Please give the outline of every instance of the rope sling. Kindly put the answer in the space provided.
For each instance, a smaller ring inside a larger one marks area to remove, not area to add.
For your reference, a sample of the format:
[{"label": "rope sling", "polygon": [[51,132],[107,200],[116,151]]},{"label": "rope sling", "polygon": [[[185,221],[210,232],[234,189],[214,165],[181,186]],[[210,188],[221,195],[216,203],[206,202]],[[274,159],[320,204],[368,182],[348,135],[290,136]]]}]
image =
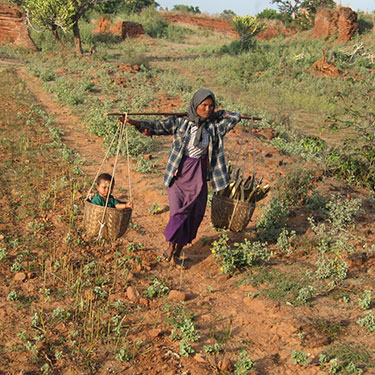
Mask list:
[{"label": "rope sling", "polygon": [[[237,199],[224,196],[219,193],[214,194],[212,199],[211,218],[212,223],[215,227],[228,229],[235,232],[243,231],[247,226],[250,221],[255,209],[255,200],[241,201],[239,196]],[[238,172],[238,177],[234,172],[234,178],[241,178],[241,180],[230,181],[230,183],[238,184],[242,183],[242,174],[240,177],[241,170],[245,170],[248,159],[244,157],[241,167],[239,161],[242,149],[244,143],[250,143],[245,141],[241,143],[236,157],[233,164],[233,170]],[[250,136],[252,143],[252,150],[251,154],[252,156],[253,178],[255,184],[256,169],[255,158],[255,141],[253,129],[253,122],[250,120]],[[237,168],[235,167],[237,163]]]},{"label": "rope sling", "polygon": [[[119,209],[108,207],[110,193],[112,189],[122,143],[125,132],[125,137],[127,160],[129,195],[129,199],[132,200],[132,195],[130,171],[130,161],[129,144],[128,129],[126,125],[127,113],[125,113],[123,117],[120,118],[120,126],[118,126],[109,146],[86,197],[84,215],[84,223],[87,233],[92,236],[97,236],[97,240],[104,238],[112,240],[120,237],[125,233],[131,217],[132,210],[131,208]],[[104,164],[107,159],[117,136],[118,138],[115,160],[112,171],[109,189],[109,192],[106,198],[105,206],[96,205],[90,202],[92,191],[102,170]]]}]

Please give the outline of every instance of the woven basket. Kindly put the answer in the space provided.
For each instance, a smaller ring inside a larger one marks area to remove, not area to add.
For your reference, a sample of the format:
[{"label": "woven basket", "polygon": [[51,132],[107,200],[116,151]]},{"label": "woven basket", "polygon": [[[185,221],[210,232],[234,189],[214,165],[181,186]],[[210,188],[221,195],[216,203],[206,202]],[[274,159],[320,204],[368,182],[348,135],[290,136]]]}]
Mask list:
[{"label": "woven basket", "polygon": [[245,229],[250,221],[252,216],[255,209],[255,202],[247,203],[242,201],[234,200],[230,198],[214,194],[212,198],[211,213],[211,218],[212,224],[216,227],[221,228],[225,228],[235,232],[239,232]]},{"label": "woven basket", "polygon": [[[131,216],[132,210],[131,208],[119,209],[107,207],[104,222],[104,226],[102,232],[102,238],[113,240],[122,237],[127,229]],[[93,204],[86,199],[84,210],[84,224],[87,234],[91,236],[98,236],[100,225],[105,207]]]}]

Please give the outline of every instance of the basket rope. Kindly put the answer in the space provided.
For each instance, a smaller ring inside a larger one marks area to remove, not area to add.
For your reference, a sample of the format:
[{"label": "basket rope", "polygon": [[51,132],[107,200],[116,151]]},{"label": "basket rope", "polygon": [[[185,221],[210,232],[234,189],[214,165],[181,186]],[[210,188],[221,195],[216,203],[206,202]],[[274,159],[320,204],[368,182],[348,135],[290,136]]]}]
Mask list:
[{"label": "basket rope", "polygon": [[93,182],[87,194],[86,199],[86,200],[89,199],[95,184],[100,173],[106,160],[111,149],[115,139],[119,131],[119,127],[117,127],[117,129],[113,138],[112,139],[107,151],[97,172],[95,178],[94,176]]},{"label": "basket rope", "polygon": [[[253,122],[251,121],[247,121],[251,123],[250,131],[250,135],[252,142],[252,159],[253,169],[253,173],[254,177],[256,175],[255,158],[255,139],[253,131]],[[233,209],[228,228],[231,228],[233,220],[236,214],[237,208],[239,203],[239,199],[237,199]],[[240,144],[240,149],[238,155],[238,162],[239,160],[239,156],[242,149],[242,144]],[[243,167],[245,170],[246,161],[246,157],[243,163]]]},{"label": "basket rope", "polygon": [[[111,191],[115,175],[119,156],[125,128],[127,158],[128,170],[129,196],[130,200],[132,199],[131,185],[130,168],[130,158],[128,138],[128,130],[126,125],[127,116],[127,112],[120,119],[120,126],[118,126],[100,166],[98,170],[91,186],[87,195],[86,200],[88,200],[91,194],[93,188],[100,173],[113,145],[115,140],[118,134],[118,140],[115,161],[113,167],[111,179],[109,189]],[[101,220],[98,221],[100,226],[97,238],[99,241],[102,237],[105,224],[105,217],[108,205],[109,198],[110,194],[108,194],[106,200]]]}]

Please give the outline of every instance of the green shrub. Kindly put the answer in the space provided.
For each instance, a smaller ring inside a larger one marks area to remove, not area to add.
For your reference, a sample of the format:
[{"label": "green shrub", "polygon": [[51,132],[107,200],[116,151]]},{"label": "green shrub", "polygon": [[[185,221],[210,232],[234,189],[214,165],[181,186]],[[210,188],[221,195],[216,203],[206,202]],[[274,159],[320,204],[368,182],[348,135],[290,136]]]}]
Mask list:
[{"label": "green shrub", "polygon": [[282,231],[285,226],[287,217],[289,213],[289,209],[284,202],[274,197],[271,200],[262,212],[258,221],[256,225],[258,233],[259,238],[263,241],[274,242],[278,239]]},{"label": "green shrub", "polygon": [[306,201],[308,194],[311,190],[313,185],[314,179],[314,175],[313,171],[307,170],[304,168],[299,168],[293,167],[287,171],[286,175],[279,179],[275,185],[274,190],[275,199],[277,199],[284,203],[287,206],[299,206],[303,205]]},{"label": "green shrub", "polygon": [[226,234],[222,234],[217,241],[213,241],[211,251],[215,258],[219,261],[221,266],[220,268],[223,273],[232,273],[243,267],[247,267],[266,262],[268,262],[272,254],[272,253],[268,248],[266,243],[262,243],[258,241],[252,242],[246,239],[241,243],[234,243],[232,247],[229,244],[229,239]]},{"label": "green shrub", "polygon": [[363,318],[358,319],[357,322],[359,325],[365,328],[370,332],[375,332],[375,314],[369,311],[365,317]]},{"label": "green shrub", "polygon": [[345,261],[341,259],[338,253],[332,256],[328,256],[322,253],[316,264],[317,268],[315,272],[316,279],[330,279],[339,281],[345,279],[347,275],[348,267]]},{"label": "green shrub", "polygon": [[248,375],[250,370],[252,370],[254,366],[254,362],[250,357],[248,353],[245,349],[241,349],[240,355],[238,359],[234,365],[234,374],[237,375]]},{"label": "green shrub", "polygon": [[169,23],[162,16],[154,7],[150,7],[145,9],[139,15],[135,15],[131,18],[136,22],[141,23],[147,35],[154,38],[166,36],[167,30]]},{"label": "green shrub", "polygon": [[200,14],[201,12],[198,6],[182,5],[183,4],[179,5],[174,5],[172,9],[172,11],[176,11],[184,13]]},{"label": "green shrub", "polygon": [[169,292],[169,289],[165,281],[156,277],[152,277],[152,284],[145,290],[144,291],[144,295],[148,297],[149,298],[153,298],[158,297],[164,295]]},{"label": "green shrub", "polygon": [[294,350],[291,355],[292,360],[293,358],[293,363],[296,364],[303,365],[301,366],[305,366],[312,360],[308,357],[310,357],[310,354],[307,354],[301,351]]}]

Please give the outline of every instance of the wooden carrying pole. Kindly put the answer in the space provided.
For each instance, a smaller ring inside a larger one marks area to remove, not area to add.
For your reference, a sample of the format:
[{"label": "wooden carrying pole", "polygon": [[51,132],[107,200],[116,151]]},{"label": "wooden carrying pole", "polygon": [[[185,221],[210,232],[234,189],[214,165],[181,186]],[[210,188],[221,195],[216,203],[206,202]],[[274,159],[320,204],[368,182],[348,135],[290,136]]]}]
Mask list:
[{"label": "wooden carrying pole", "polygon": [[[173,115],[178,117],[182,117],[187,116],[187,112],[176,113],[166,112],[136,112],[132,113],[130,112],[128,113],[107,113],[104,115],[109,116],[126,116],[124,115],[131,116],[171,116]],[[262,120],[262,118],[251,116],[245,114],[241,114],[241,118],[249,120],[258,121]]]}]

